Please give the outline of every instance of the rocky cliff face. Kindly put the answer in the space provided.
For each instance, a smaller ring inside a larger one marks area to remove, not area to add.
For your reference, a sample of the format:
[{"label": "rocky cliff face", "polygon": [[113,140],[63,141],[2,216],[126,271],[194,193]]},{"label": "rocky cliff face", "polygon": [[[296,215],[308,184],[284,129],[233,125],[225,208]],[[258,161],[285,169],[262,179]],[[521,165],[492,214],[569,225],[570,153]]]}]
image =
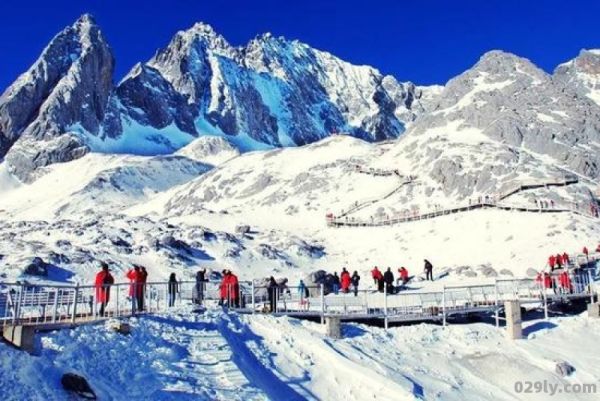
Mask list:
[{"label": "rocky cliff face", "polygon": [[[219,136],[243,151],[308,144],[336,133],[343,133],[372,142],[396,138],[403,134],[417,142],[406,156],[417,164],[434,164],[435,180],[455,181],[462,168],[448,150],[431,148],[427,142],[433,132],[451,145],[461,138],[453,132],[476,132],[494,143],[492,147],[502,154],[501,160],[547,156],[556,167],[594,178],[600,176],[600,50],[585,50],[576,58],[558,67],[553,75],[549,75],[525,59],[499,51],[489,52],[471,69],[449,81],[445,87],[418,87],[411,83],[403,83],[368,66],[355,66],[305,44],[266,34],[256,37],[243,47],[234,47],[208,25],[200,23],[175,35],[169,44],[146,63],[138,63],[117,85],[113,84],[113,56],[98,27],[90,16],[84,16],[53,39],[35,64],[0,96],[0,158],[4,158],[11,172],[26,182],[35,179],[40,166],[77,159],[89,151],[151,155],[173,153],[202,135]],[[485,179],[487,175],[467,178],[455,185],[468,187]]]},{"label": "rocky cliff face", "polygon": [[62,135],[69,132],[73,126],[78,126],[93,134],[97,134],[104,119],[107,103],[112,87],[112,77],[114,62],[111,52],[99,29],[90,16],[84,15],[72,26],[65,29],[54,38],[33,66],[8,88],[0,98],[0,157],[5,155],[13,172],[26,181],[33,170],[49,163],[67,161],[82,156],[87,150],[85,144],[75,135]]},{"label": "rocky cliff face", "polygon": [[37,168],[51,163],[68,161],[80,157],[88,151],[119,152],[146,154],[171,153],[203,134],[224,136],[242,150],[307,144],[335,133],[345,133],[371,141],[398,137],[429,103],[423,89],[381,74],[371,67],[354,66],[299,42],[276,38],[268,34],[258,37],[243,47],[234,47],[207,25],[197,24],[187,31],[178,32],[169,44],[146,63],[136,65],[118,85],[113,85],[113,56],[98,27],[90,16],[86,15],[57,35],[32,67],[7,89],[0,99],[0,157],[5,157],[11,171],[24,181],[35,179]]},{"label": "rocky cliff face", "polygon": [[[452,143],[456,131],[474,129],[485,139],[490,139],[518,157],[546,155],[557,166],[590,177],[598,177],[600,173],[600,108],[590,99],[559,79],[549,75],[532,64],[529,60],[499,51],[494,51],[487,54],[471,69],[448,82],[432,110],[417,121],[409,134],[417,136],[437,131]],[[435,158],[430,158],[432,163],[440,162]]]},{"label": "rocky cliff face", "polygon": [[[191,29],[177,33],[169,45],[142,67],[137,67],[119,86],[119,94],[135,80],[146,87],[166,95],[162,104],[141,104],[144,93],[137,91],[128,91],[128,103],[136,103],[145,115],[164,115],[157,127],[164,125],[164,121],[172,121],[181,129],[190,134],[195,135],[208,131],[225,135],[241,146],[251,147],[253,142],[274,146],[299,145],[309,143],[335,133],[343,132],[371,141],[398,137],[422,109],[419,104],[420,90],[413,85],[400,83],[390,76],[385,77],[373,68],[355,66],[296,41],[290,41],[267,34],[250,41],[246,47],[234,48],[210,27],[204,24],[197,24]],[[148,124],[147,118],[130,115],[142,124]],[[155,72],[141,77],[139,70],[150,69]],[[183,104],[187,107],[168,107],[168,103]],[[174,90],[163,90],[166,85]]]},{"label": "rocky cliff face", "polygon": [[553,76],[558,85],[563,85],[573,90],[580,95],[586,96],[600,106],[600,50],[582,50],[576,58],[558,66],[554,72]]}]

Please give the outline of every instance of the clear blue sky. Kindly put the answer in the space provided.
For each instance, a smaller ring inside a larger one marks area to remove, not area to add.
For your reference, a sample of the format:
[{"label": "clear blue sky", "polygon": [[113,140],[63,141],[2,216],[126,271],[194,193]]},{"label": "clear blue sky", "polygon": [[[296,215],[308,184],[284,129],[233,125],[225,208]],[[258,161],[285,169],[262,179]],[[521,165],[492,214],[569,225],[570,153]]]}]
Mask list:
[{"label": "clear blue sky", "polygon": [[600,1],[557,0],[387,0],[351,1],[305,0],[211,0],[47,0],[1,0],[0,5],[0,92],[32,64],[52,36],[86,12],[93,14],[113,49],[117,60],[115,80],[119,80],[137,61],[148,60],[159,47],[164,47],[176,31],[190,27],[194,22],[203,21],[210,24],[233,45],[244,44],[259,33],[267,32],[302,41],[354,63],[371,65],[402,80],[410,80],[419,84],[444,83],[476,62],[483,52],[493,49],[502,49],[529,58],[549,72],[559,63],[575,56],[581,48],[600,47]]}]

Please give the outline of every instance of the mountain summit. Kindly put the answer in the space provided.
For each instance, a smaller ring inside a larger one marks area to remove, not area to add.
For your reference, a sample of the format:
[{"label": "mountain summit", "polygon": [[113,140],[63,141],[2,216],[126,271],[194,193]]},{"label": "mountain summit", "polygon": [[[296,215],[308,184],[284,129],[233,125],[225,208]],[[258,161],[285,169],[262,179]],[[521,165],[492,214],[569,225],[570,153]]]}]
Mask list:
[{"label": "mountain summit", "polygon": [[7,89],[0,99],[0,157],[5,157],[11,171],[24,181],[33,179],[38,168],[52,163],[72,160],[90,151],[143,154],[172,153],[203,134],[223,136],[243,150],[307,144],[335,133],[345,133],[370,141],[397,138],[424,108],[418,103],[423,89],[383,75],[371,67],[355,66],[301,43],[265,34],[249,42],[246,47],[233,47],[207,24],[198,23],[188,30],[178,32],[168,45],[147,62],[137,64],[117,85],[113,84],[114,56],[91,15],[85,15],[53,38],[34,65]]}]

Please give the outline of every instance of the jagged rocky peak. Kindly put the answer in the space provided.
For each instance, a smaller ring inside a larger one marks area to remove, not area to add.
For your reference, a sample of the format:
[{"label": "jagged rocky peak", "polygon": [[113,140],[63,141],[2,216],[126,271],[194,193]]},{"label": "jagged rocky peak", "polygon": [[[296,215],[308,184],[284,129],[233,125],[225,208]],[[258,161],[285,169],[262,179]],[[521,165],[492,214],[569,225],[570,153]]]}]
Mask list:
[{"label": "jagged rocky peak", "polygon": [[[30,170],[55,161],[66,161],[85,153],[83,141],[72,135],[68,135],[69,140],[51,141],[54,137],[66,134],[75,126],[93,135],[98,133],[103,120],[112,86],[112,78],[114,63],[112,53],[101,32],[90,15],[84,15],[53,38],[34,65],[11,85],[0,98],[0,157],[5,155],[11,169],[18,177],[27,181]],[[27,149],[22,145],[27,142]]]},{"label": "jagged rocky peak", "polygon": [[463,132],[469,132],[472,138],[488,139],[510,148],[511,152],[542,154],[555,160],[556,165],[595,178],[600,174],[600,160],[598,144],[600,139],[600,110],[588,100],[570,90],[565,90],[565,86],[524,58],[500,51],[494,51],[485,54],[472,68],[449,81],[439,97],[434,111],[425,115],[417,121],[410,133],[421,134],[437,132],[450,138]]},{"label": "jagged rocky peak", "polygon": [[511,53],[498,50],[493,50],[484,54],[472,69],[474,71],[486,72],[491,75],[506,76],[514,76],[519,75],[529,77],[534,83],[539,84],[548,79],[548,74],[539,68],[528,59],[516,55]]},{"label": "jagged rocky peak", "polygon": [[576,58],[560,65],[555,69],[554,74],[555,80],[569,89],[573,90],[577,93],[588,98],[598,105],[600,105],[600,49],[595,49],[587,50],[583,49]]}]

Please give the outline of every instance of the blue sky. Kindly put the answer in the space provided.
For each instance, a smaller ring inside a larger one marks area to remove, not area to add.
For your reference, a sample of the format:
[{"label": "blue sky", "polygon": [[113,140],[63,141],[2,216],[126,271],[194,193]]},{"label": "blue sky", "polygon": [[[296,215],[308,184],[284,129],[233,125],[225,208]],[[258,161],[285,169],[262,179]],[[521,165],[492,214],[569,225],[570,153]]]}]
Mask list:
[{"label": "blue sky", "polygon": [[600,1],[510,0],[427,0],[397,1],[257,0],[206,1],[202,0],[77,0],[25,1],[3,0],[0,4],[0,86],[2,90],[31,65],[51,37],[86,11],[93,14],[113,49],[117,60],[115,80],[119,80],[136,62],[149,59],[158,48],[165,46],[176,31],[187,28],[197,21],[206,21],[234,45],[244,44],[255,35],[268,31],[292,39],[298,39],[320,49],[326,50],[353,63],[371,65],[402,80],[410,80],[419,84],[443,83],[471,66],[485,52],[492,49],[502,49],[529,58],[549,72],[559,63],[575,56],[581,48],[600,47]]}]

